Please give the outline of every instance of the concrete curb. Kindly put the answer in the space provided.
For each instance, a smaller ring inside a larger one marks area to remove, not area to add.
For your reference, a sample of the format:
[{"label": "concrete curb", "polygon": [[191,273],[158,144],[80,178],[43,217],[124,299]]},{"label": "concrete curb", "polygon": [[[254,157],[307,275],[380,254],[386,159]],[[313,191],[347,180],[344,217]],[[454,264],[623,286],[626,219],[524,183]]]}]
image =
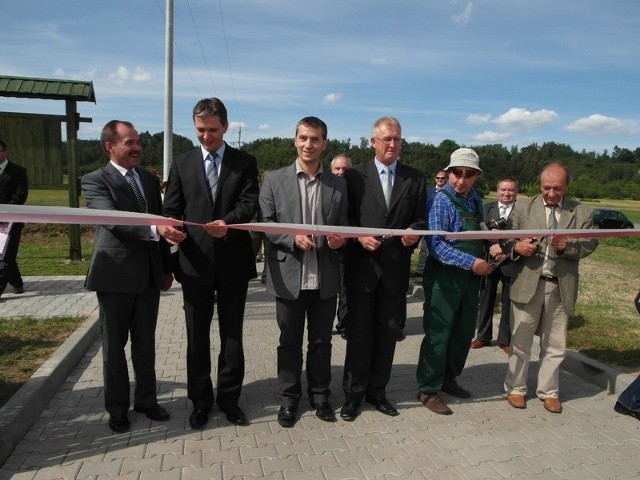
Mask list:
[{"label": "concrete curb", "polygon": [[[596,360],[590,358],[576,351],[571,350],[567,350],[567,355],[561,366],[562,369],[575,375],[605,390],[608,390],[610,394],[614,394],[618,395],[632,383],[636,377],[632,375],[623,373]],[[409,290],[409,295],[424,301],[424,292],[423,287],[410,283]],[[539,337],[534,335],[534,347],[539,347]]]},{"label": "concrete curb", "polygon": [[100,330],[98,319],[98,311],[91,314],[67,339],[0,410],[0,465],[2,465],[38,417],[62,384],[68,377],[89,348],[98,337]]}]

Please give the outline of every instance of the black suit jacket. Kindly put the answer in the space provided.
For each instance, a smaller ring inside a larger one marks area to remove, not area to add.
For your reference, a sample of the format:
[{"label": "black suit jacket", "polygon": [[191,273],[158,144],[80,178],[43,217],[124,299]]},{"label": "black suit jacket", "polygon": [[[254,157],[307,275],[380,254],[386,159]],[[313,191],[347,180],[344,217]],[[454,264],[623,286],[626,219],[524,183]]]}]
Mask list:
[{"label": "black suit jacket", "polygon": [[[98,292],[119,293],[141,293],[146,287],[151,274],[158,289],[162,287],[163,273],[169,271],[169,247],[161,237],[159,242],[150,240],[150,226],[96,225],[94,249],[85,285],[87,289]],[[137,212],[138,208],[133,192],[123,175],[110,163],[104,167],[82,177],[81,184],[88,208]],[[147,205],[147,212],[159,215],[161,211],[161,202],[160,185],[157,177],[144,169],[136,168],[142,184]]]},{"label": "black suit jacket", "polygon": [[[410,228],[420,230],[425,228],[425,183],[423,173],[398,161],[389,209],[387,209],[378,172],[373,160],[364,164],[360,164],[346,170],[345,175],[348,187],[349,223],[353,226],[398,229]],[[391,294],[402,294],[408,290],[411,254],[417,244],[411,247],[403,246],[399,237],[392,237],[383,241],[382,245],[374,252],[366,251],[357,240],[350,242],[348,260],[345,270],[345,284],[347,288],[364,293],[374,292],[381,280],[386,291]]]},{"label": "black suit jacket", "polygon": [[[484,214],[485,222],[492,220],[498,220],[500,217],[499,207],[499,203],[496,201],[484,205]],[[513,264],[508,258],[501,263],[499,268],[503,274],[509,278],[512,274],[513,268]],[[512,212],[515,207],[515,203],[512,208]],[[487,253],[488,251],[488,245],[487,247]]]},{"label": "black suit jacket", "polygon": [[[162,212],[164,216],[202,224],[220,219],[230,224],[251,222],[257,212],[259,187],[257,177],[258,171],[255,157],[227,145],[221,164],[215,203],[212,198],[206,176],[200,147],[175,158],[171,166]],[[211,284],[216,280],[220,283],[235,283],[255,278],[257,274],[249,232],[229,229],[225,238],[215,239],[198,226],[184,226],[187,237],[179,246],[177,263],[175,272],[176,280],[182,283],[202,285]]]},{"label": "black suit jacket", "polygon": [[21,205],[26,202],[28,194],[28,187],[27,172],[25,168],[10,161],[8,163],[0,177],[0,204],[10,204]]}]

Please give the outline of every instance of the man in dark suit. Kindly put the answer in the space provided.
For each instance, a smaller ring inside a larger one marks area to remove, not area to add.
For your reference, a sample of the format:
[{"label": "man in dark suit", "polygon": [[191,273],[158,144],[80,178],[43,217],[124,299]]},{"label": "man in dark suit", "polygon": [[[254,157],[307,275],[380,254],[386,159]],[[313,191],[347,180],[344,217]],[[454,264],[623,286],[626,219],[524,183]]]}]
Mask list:
[{"label": "man in dark suit", "polygon": [[217,380],[217,405],[231,424],[248,425],[248,419],[238,404],[244,376],[244,356],[242,338],[244,312],[249,280],[257,277],[250,232],[228,229],[226,225],[251,222],[257,212],[258,198],[258,174],[256,158],[226,144],[222,138],[228,128],[227,109],[217,97],[199,100],[192,111],[196,135],[200,143],[198,148],[175,159],[171,167],[164,199],[163,215],[205,225],[201,226],[185,226],[183,232],[170,226],[159,230],[169,243],[179,245],[175,279],[182,284],[187,333],[187,372],[188,396],[194,407],[189,419],[192,428],[202,428],[208,421],[214,398],[211,376],[210,330],[214,309],[214,298],[217,297],[220,345]]},{"label": "man in dark suit", "polygon": [[[4,141],[0,140],[0,204],[7,204],[21,205],[25,203],[28,195],[28,182],[26,169],[8,160],[7,146]],[[5,227],[9,229],[5,253],[0,258],[0,298],[5,291],[7,284],[11,284],[15,293],[20,294],[24,292],[24,283],[16,259],[24,223],[13,223]]]},{"label": "man in dark suit", "polygon": [[[155,226],[134,226],[96,225],[95,245],[85,284],[87,289],[97,292],[102,338],[105,407],[110,416],[109,425],[115,433],[128,432],[130,425],[127,415],[130,404],[129,380],[125,351],[129,333],[131,337],[131,354],[136,383],[134,398],[134,410],[145,413],[148,418],[158,421],[169,420],[169,415],[157,402],[155,366],[155,336],[160,290],[167,290],[171,285],[172,277],[168,263],[168,245],[159,237]],[[111,160],[106,166],[84,176],[81,183],[88,208],[161,214],[160,183],[156,176],[139,167],[141,147],[138,134],[130,122],[112,120],[102,130],[101,143]]]},{"label": "man in dark suit", "polygon": [[[347,325],[347,349],[343,381],[345,403],[341,410],[341,417],[348,421],[355,420],[362,399],[375,406],[381,413],[392,416],[398,415],[397,409],[386,399],[386,387],[389,382],[397,338],[406,318],[406,295],[409,283],[411,254],[420,238],[417,234],[384,238],[368,236],[355,239],[350,243],[345,272],[349,318]],[[423,229],[425,218],[425,185],[422,173],[399,162],[402,138],[400,122],[392,117],[382,117],[373,124],[371,141],[376,157],[367,163],[356,165],[345,172],[348,188],[349,222],[352,226],[398,229]]]},{"label": "man in dark suit", "polygon": [[[510,280],[513,264],[505,256],[498,242],[488,243],[488,253],[492,262],[501,262],[498,268],[486,277],[485,285],[481,295],[476,325],[477,331],[477,336],[471,343],[471,348],[477,349],[490,345],[492,338],[494,305],[496,300],[498,283],[502,283],[501,302],[501,311],[497,341],[499,346],[505,353],[509,354],[510,332],[510,310],[511,306],[509,298]],[[491,228],[492,223],[501,220],[507,220],[515,204],[518,192],[518,183],[515,178],[508,176],[498,179],[496,189],[498,200],[485,205],[484,210],[485,223]]]},{"label": "man in dark suit", "polygon": [[[338,235],[314,236],[267,233],[271,245],[268,255],[269,273],[267,277],[267,291],[276,296],[276,317],[280,331],[277,360],[278,377],[282,401],[277,420],[284,428],[291,428],[295,424],[298,405],[302,395],[301,380],[305,316],[307,320],[308,337],[306,357],[307,389],[312,406],[316,409],[316,417],[331,423],[336,420],[334,411],[329,402],[331,374],[331,333],[337,297],[341,285],[340,268],[340,250],[346,240]],[[297,123],[294,143],[299,157],[292,165],[266,174],[260,193],[260,207],[264,222],[299,223],[318,225],[347,225],[347,204],[346,181],[321,167],[320,157],[327,145],[327,125],[317,117],[305,117]]]},{"label": "man in dark suit", "polygon": [[[435,178],[435,184],[427,187],[427,204],[426,211],[428,212],[431,203],[436,193],[444,187],[448,176],[444,170],[437,171]],[[425,237],[420,241],[420,248],[415,275],[421,278],[424,274],[424,269],[428,255],[428,249]]]}]

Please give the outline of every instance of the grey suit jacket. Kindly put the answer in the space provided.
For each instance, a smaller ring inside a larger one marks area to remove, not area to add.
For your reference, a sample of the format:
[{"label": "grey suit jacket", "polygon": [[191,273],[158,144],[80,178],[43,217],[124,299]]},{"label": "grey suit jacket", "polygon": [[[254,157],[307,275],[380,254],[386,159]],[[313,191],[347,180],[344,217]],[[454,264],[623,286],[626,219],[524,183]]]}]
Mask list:
[{"label": "grey suit jacket", "polygon": [[[287,167],[267,173],[264,178],[259,197],[260,209],[264,222],[290,223],[303,223],[300,191],[294,163]],[[295,239],[293,235],[267,233],[267,238],[272,242],[267,259],[268,263],[267,291],[281,298],[295,300],[300,295],[303,252],[295,247]],[[316,224],[346,226],[348,222],[348,208],[346,188],[346,181],[342,178],[334,175],[325,169],[320,176],[320,205],[317,211]],[[325,236],[317,236],[315,240],[318,259],[321,298],[325,299],[338,293],[341,287],[340,270],[340,251],[329,248]]]},{"label": "grey suit jacket", "polygon": [[[579,260],[591,254],[596,248],[599,242],[595,239],[579,238],[581,239],[570,239],[565,251],[557,257],[556,266],[562,304],[567,315],[573,314],[578,292],[579,271]],[[517,240],[509,239],[501,243],[506,254],[510,256],[515,261],[510,293],[511,301],[519,303],[528,303],[534,295],[541,274],[545,256],[546,242],[542,241],[535,254],[529,257],[519,257],[513,250]],[[509,228],[513,230],[542,229],[547,229],[547,220],[542,194],[537,196],[517,201],[514,209],[509,217]],[[563,206],[559,216],[558,229],[591,229],[593,224],[592,209],[566,197],[562,201]]]},{"label": "grey suit jacket", "polygon": [[[139,226],[111,225],[96,225],[94,249],[86,279],[85,285],[88,290],[114,293],[140,293],[145,289],[151,275],[159,290],[162,285],[162,273],[171,271],[168,264],[169,252],[168,245],[161,238],[159,242],[150,240],[150,227],[146,225]],[[110,162],[104,167],[82,177],[81,184],[88,208],[137,212],[137,204],[132,190],[123,176]],[[139,167],[136,170],[141,180],[147,205],[147,213],[160,214],[161,210],[160,184],[156,176]]]}]

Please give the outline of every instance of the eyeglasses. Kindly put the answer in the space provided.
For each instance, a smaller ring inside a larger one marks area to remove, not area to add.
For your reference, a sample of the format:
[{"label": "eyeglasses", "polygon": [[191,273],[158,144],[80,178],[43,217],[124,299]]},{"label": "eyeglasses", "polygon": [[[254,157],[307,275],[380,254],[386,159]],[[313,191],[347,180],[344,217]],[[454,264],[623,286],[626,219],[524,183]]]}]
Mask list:
[{"label": "eyeglasses", "polygon": [[472,178],[476,176],[478,172],[475,170],[465,170],[453,169],[450,171],[454,174],[453,175],[459,178],[463,178],[467,179]]},{"label": "eyeglasses", "polygon": [[401,137],[385,137],[381,138],[377,137],[372,137],[382,142],[386,145],[388,145],[394,142],[397,144],[401,142]]}]

